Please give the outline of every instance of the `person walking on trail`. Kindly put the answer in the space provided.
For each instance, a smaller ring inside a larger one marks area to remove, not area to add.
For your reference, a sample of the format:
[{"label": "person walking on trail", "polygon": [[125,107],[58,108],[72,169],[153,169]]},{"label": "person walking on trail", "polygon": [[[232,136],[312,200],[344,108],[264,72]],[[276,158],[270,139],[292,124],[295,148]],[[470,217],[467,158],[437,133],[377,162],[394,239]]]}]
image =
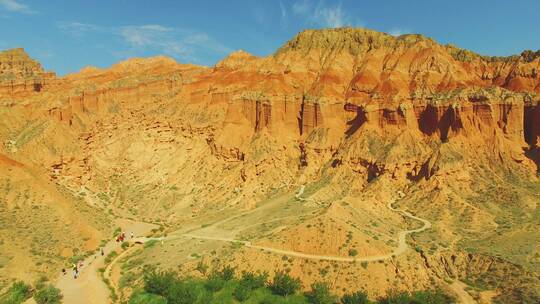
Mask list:
[{"label": "person walking on trail", "polygon": [[73,275],[74,279],[77,279],[78,271],[77,265],[75,264],[74,263],[72,267]]},{"label": "person walking on trail", "polygon": [[105,249],[101,248],[100,249],[101,256],[104,256],[104,250]]},{"label": "person walking on trail", "polygon": [[64,268],[62,268],[62,273],[65,277],[66,273],[66,269]]},{"label": "person walking on trail", "polygon": [[130,237],[131,235],[131,239],[135,238],[134,237],[134,233],[132,231]]}]

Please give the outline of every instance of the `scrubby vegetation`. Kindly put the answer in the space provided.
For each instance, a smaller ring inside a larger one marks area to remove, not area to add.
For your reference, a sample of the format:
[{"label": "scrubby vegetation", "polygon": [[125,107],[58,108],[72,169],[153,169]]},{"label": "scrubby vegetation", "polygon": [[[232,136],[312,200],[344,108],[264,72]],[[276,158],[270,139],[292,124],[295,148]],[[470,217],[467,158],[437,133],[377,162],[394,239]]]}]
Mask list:
[{"label": "scrubby vegetation", "polygon": [[45,284],[42,282],[38,282],[34,288],[32,286],[21,281],[19,281],[12,284],[12,285],[4,294],[0,295],[0,304],[18,304],[23,303],[30,298],[33,297],[36,303],[41,304],[57,304],[61,303],[62,295],[60,290],[49,284]]},{"label": "scrubby vegetation", "polygon": [[158,271],[154,269],[146,269],[143,278],[143,285],[141,289],[133,292],[128,304],[151,303],[186,304],[239,303],[283,304],[287,303],[302,304],[329,304],[340,303],[345,304],[386,303],[400,303],[436,304],[455,303],[453,299],[439,290],[411,292],[390,292],[388,296],[371,302],[364,291],[359,291],[344,295],[340,298],[332,293],[330,287],[324,283],[314,283],[308,291],[302,292],[302,286],[300,280],[284,272],[278,272],[270,281],[267,273],[244,272],[238,275],[232,267],[225,267],[220,270],[214,270],[204,278],[181,277],[178,273],[170,271]]},{"label": "scrubby vegetation", "polygon": [[31,297],[32,290],[31,286],[21,281],[20,281],[12,284],[12,285],[7,291],[4,295],[0,296],[0,303],[11,304],[15,304],[22,303]]}]

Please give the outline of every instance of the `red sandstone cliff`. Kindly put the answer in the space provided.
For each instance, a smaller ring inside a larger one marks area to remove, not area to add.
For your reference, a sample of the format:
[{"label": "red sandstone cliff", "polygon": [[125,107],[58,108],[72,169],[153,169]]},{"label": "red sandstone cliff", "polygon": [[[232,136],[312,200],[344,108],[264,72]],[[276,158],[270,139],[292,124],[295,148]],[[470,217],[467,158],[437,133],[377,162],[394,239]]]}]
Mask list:
[{"label": "red sandstone cliff", "polygon": [[[6,52],[2,64],[5,77],[19,79],[47,79],[45,87],[18,88],[11,82],[0,84],[0,96],[5,99],[46,100],[37,107],[52,117],[71,125],[74,113],[101,113],[114,101],[137,103],[160,96],[187,106],[215,112],[216,118],[212,123],[217,130],[211,142],[221,151],[232,151],[231,157],[242,155],[248,138],[263,131],[282,142],[289,140],[305,142],[314,149],[334,152],[345,138],[350,138],[363,128],[370,128],[382,133],[396,134],[406,129],[422,137],[435,138],[444,142],[458,136],[483,139],[492,142],[504,137],[507,147],[502,148],[521,161],[524,150],[533,151],[540,136],[537,93],[540,93],[540,54],[527,51],[518,56],[502,57],[486,57],[449,45],[445,46],[420,35],[404,35],[397,37],[369,30],[345,28],[303,31],[270,56],[259,58],[242,51],[235,52],[212,68],[180,64],[166,57],[128,60],[105,70],[89,69],[61,78],[46,77],[39,65],[20,50]],[[327,133],[323,142],[313,141],[313,133],[322,130]],[[242,134],[231,140],[230,134]]]}]

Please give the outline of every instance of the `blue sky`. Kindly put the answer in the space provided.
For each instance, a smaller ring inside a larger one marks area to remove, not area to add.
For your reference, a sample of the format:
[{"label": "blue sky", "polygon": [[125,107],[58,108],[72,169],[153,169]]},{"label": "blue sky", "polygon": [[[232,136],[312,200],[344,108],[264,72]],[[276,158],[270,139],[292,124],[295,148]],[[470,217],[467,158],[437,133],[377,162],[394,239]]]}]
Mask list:
[{"label": "blue sky", "polygon": [[183,63],[187,62],[206,65],[213,65],[232,51],[242,49],[259,56],[269,55],[303,29],[348,26],[365,27],[394,34],[409,33],[421,33],[443,43],[451,43],[487,55],[507,55],[520,53],[524,49],[540,50],[540,27],[537,22],[540,11],[540,1],[534,0],[457,0],[449,1],[427,0],[388,0],[384,1],[366,0],[345,0],[341,1],[319,0],[272,0],[249,1],[245,0],[215,1],[202,0],[194,1],[92,0],[48,1],[16,0],[0,0],[0,49],[24,47],[31,56],[37,59],[49,70],[62,74],[74,72],[87,65],[105,67],[130,57],[162,54],[170,56]]}]

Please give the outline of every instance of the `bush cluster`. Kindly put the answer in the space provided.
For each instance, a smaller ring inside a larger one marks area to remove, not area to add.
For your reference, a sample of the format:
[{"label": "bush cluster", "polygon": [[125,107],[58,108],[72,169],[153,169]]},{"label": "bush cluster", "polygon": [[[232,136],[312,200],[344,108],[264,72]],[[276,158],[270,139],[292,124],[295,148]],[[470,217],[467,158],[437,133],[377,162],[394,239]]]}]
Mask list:
[{"label": "bush cluster", "polygon": [[239,277],[235,277],[235,268],[226,267],[211,272],[204,279],[182,278],[175,272],[167,271],[146,270],[143,278],[144,284],[143,289],[137,291],[132,294],[129,304],[151,303],[158,304],[166,303],[179,304],[244,303],[277,304],[363,304],[374,303],[388,304],[392,303],[401,304],[413,303],[418,304],[438,304],[455,303],[453,299],[439,290],[427,291],[419,291],[411,293],[403,292],[389,292],[388,296],[371,301],[365,292],[361,291],[345,294],[340,298],[333,294],[329,286],[324,283],[313,283],[308,292],[301,292],[302,286],[300,280],[284,272],[277,272],[270,281],[267,273],[243,272]]},{"label": "bush cluster", "polygon": [[13,283],[12,285],[4,294],[0,295],[0,303],[5,304],[19,304],[23,303],[30,298],[33,297],[36,303],[41,304],[57,304],[61,303],[62,297],[61,291],[50,284],[45,284],[44,281],[38,281],[34,289],[32,286],[22,281],[18,281]]}]

